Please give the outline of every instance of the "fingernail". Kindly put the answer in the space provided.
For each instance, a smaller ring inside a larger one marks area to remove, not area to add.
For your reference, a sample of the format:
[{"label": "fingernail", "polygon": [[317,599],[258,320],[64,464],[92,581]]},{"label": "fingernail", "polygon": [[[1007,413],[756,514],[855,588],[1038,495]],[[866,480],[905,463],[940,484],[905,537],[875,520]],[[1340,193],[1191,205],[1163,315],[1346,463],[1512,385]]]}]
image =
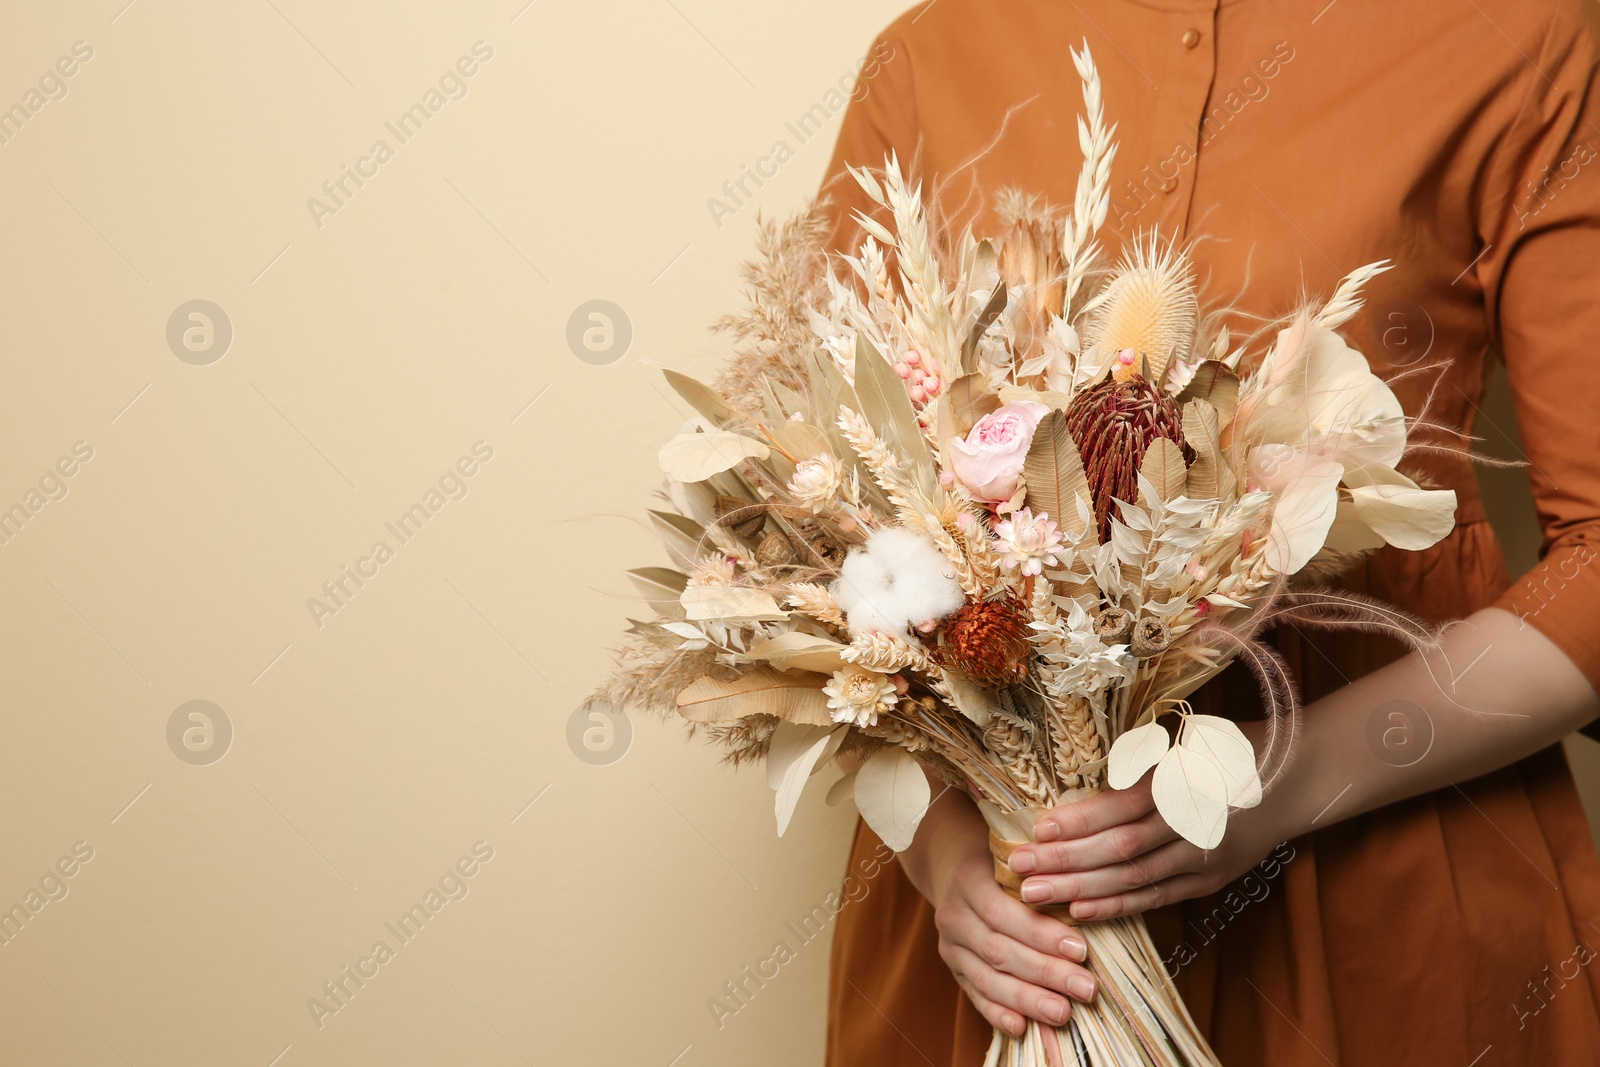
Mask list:
[{"label": "fingernail", "polygon": [[1093,999],[1095,991],[1095,984],[1093,979],[1084,975],[1075,975],[1067,981],[1068,992],[1071,996],[1083,1002],[1088,1002]]},{"label": "fingernail", "polygon": [[1070,914],[1076,919],[1082,921],[1092,920],[1099,912],[1097,905],[1087,902],[1075,902],[1070,907]]},{"label": "fingernail", "polygon": [[1045,842],[1057,840],[1061,835],[1060,827],[1055,821],[1048,819],[1037,822],[1035,829],[1035,837],[1037,841]]},{"label": "fingernail", "polygon": [[1062,940],[1059,948],[1061,955],[1075,962],[1085,962],[1087,955],[1087,946],[1083,940],[1073,937],[1067,937]]},{"label": "fingernail", "polygon": [[1043,1009],[1042,1014],[1053,1023],[1058,1025],[1063,1023],[1067,1016],[1069,1007],[1066,1002],[1052,999],[1043,1003]]},{"label": "fingernail", "polygon": [[1037,868],[1037,861],[1032,853],[1024,850],[1019,850],[1013,853],[1009,861],[1009,866],[1014,872],[1025,875],[1034,872]]},{"label": "fingernail", "polygon": [[1051,889],[1049,883],[1042,882],[1025,882],[1021,888],[1021,899],[1028,903],[1038,903],[1049,899],[1051,895]]}]

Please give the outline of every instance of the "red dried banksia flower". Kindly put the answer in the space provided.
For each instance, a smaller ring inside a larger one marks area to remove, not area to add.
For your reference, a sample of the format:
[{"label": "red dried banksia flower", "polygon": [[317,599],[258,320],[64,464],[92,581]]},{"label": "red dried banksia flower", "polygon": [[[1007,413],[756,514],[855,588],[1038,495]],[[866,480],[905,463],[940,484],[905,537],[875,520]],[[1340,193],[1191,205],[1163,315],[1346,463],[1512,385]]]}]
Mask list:
[{"label": "red dried banksia flower", "polygon": [[1132,503],[1137,497],[1137,475],[1150,441],[1162,436],[1181,446],[1186,463],[1193,460],[1193,451],[1185,444],[1181,430],[1181,415],[1174,400],[1137,374],[1123,381],[1110,378],[1078,394],[1065,410],[1066,425],[1079,450],[1090,489],[1101,542],[1109,539],[1113,498]]},{"label": "red dried banksia flower", "polygon": [[990,686],[1001,686],[1019,683],[1027,677],[1031,649],[1028,611],[1020,601],[1011,596],[984,602],[969,602],[944,620],[940,629],[942,639],[933,652],[933,658],[942,666],[959,671],[977,683]]}]

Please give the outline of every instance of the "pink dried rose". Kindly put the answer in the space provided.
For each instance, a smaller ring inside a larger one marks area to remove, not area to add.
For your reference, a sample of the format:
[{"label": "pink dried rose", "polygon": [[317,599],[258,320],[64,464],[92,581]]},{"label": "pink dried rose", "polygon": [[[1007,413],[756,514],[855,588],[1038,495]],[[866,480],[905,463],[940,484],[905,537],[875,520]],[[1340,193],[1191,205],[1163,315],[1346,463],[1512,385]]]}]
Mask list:
[{"label": "pink dried rose", "polygon": [[964,439],[952,438],[948,443],[951,465],[954,474],[978,501],[993,504],[1009,501],[1016,491],[1020,475],[1037,425],[1050,408],[1044,404],[1028,400],[1005,405],[980,419]]}]

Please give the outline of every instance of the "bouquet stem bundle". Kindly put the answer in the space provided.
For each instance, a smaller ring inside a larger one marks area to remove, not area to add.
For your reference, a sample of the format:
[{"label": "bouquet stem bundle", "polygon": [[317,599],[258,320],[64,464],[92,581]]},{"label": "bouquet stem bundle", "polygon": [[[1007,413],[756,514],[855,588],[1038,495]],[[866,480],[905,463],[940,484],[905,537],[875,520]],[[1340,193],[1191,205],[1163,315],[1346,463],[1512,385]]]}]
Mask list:
[{"label": "bouquet stem bundle", "polygon": [[[1046,905],[1037,909],[1078,927],[1088,947],[1086,966],[1097,976],[1097,991],[1092,1002],[1075,1004],[1066,1025],[1051,1028],[1032,1020],[1022,1037],[996,1031],[983,1067],[1080,1067],[1127,1064],[1148,1067],[1221,1067],[1168,977],[1142,917],[1126,916],[1078,924],[1061,905]],[[988,823],[997,881],[1019,899],[1020,880],[1006,864],[1013,849],[1030,839],[1032,825],[1048,809],[1028,809],[1006,813],[987,803],[979,805]],[[1058,799],[1067,802],[1095,793],[1086,789]]]}]

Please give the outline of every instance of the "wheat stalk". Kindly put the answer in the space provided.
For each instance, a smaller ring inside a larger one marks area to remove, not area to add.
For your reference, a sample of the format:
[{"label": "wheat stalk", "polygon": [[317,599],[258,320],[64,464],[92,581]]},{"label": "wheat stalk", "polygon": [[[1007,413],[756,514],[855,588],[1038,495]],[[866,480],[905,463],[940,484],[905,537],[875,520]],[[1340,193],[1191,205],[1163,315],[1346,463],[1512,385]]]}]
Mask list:
[{"label": "wheat stalk", "polygon": [[857,637],[840,655],[844,659],[866,669],[888,674],[908,668],[925,673],[935,670],[936,666],[926,648],[891,633],[876,631]]},{"label": "wheat stalk", "polygon": [[996,717],[983,732],[985,746],[1005,769],[1014,788],[1025,794],[1028,801],[1038,805],[1047,805],[1050,800],[1050,789],[1030,739],[1022,728],[1003,718]]},{"label": "wheat stalk", "polygon": [[1078,133],[1083,162],[1076,188],[1073,212],[1063,223],[1062,248],[1067,269],[1062,317],[1067,321],[1072,321],[1074,300],[1098,256],[1100,247],[1093,241],[1108,212],[1111,168],[1117,149],[1114,139],[1116,126],[1105,126],[1100,77],[1085,40],[1082,51],[1072,51],[1072,58],[1081,80],[1086,112],[1078,118]]},{"label": "wheat stalk", "polygon": [[806,615],[841,631],[847,630],[847,621],[844,612],[832,594],[825,586],[814,583],[794,583],[788,586],[785,603]]},{"label": "wheat stalk", "polygon": [[1320,309],[1313,321],[1313,325],[1334,329],[1346,322],[1363,306],[1362,289],[1370,280],[1393,268],[1389,260],[1380,260],[1357,268],[1344,278],[1329,301]]}]

